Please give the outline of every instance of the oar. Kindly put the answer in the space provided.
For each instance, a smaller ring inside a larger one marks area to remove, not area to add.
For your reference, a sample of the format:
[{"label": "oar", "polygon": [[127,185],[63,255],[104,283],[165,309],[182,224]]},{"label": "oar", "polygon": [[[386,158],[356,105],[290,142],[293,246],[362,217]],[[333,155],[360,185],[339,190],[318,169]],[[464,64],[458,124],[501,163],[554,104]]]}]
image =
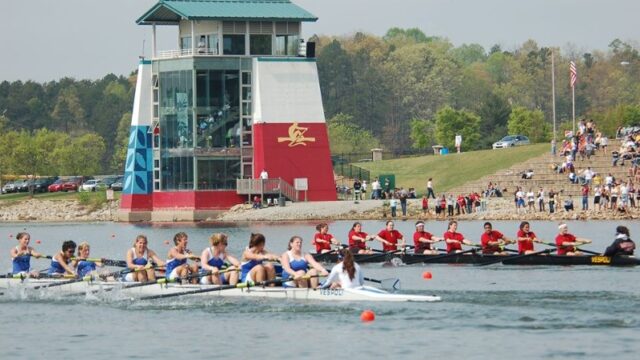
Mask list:
[{"label": "oar", "polygon": [[[200,274],[200,272],[183,277],[177,277],[173,279],[161,278],[154,281],[141,282],[137,283],[128,284],[118,288],[120,289],[126,289],[158,284],[164,284],[181,282],[183,280],[190,280],[196,278],[200,278],[206,276],[212,275],[212,271],[206,271]],[[222,274],[231,271],[241,271],[237,268],[229,268],[221,270],[216,274]]]},{"label": "oar", "polygon": [[386,290],[391,290],[396,291],[401,289],[401,283],[399,278],[389,278],[380,280],[366,277],[362,278],[366,281],[367,281],[375,283],[380,284],[380,287]]},{"label": "oar", "polygon": [[[95,276],[91,275],[87,275],[81,278],[75,278],[70,280],[44,285],[34,287],[31,289],[37,289],[48,288],[66,285],[84,281],[93,281]],[[111,276],[115,276],[120,274],[124,272],[121,270],[104,274],[98,276],[106,278]]]},{"label": "oar", "polygon": [[[594,255],[603,255],[600,253],[582,249],[577,246],[575,246],[576,250],[579,251],[589,254]],[[549,246],[551,246],[557,249],[558,246],[554,243],[544,242],[539,242],[542,244]]]},{"label": "oar", "polygon": [[[450,257],[454,257],[458,255],[474,252],[475,252],[479,249],[474,248],[459,252],[454,252],[447,254],[439,255],[435,256],[431,256],[428,258],[420,258],[412,259],[412,260],[405,263],[405,265],[409,265],[417,263],[427,263],[442,259],[448,258]],[[421,256],[426,256],[424,255],[418,255]]]},{"label": "oar", "polygon": [[[161,294],[141,297],[136,300],[147,300],[160,299],[188,295],[196,294],[240,288],[247,288],[251,287],[262,286],[294,280],[295,278],[291,277],[287,279],[279,279],[269,280],[258,282],[252,283],[246,282],[240,283],[233,285],[224,285],[216,287],[211,287],[192,290],[181,292],[165,294]],[[313,277],[318,277],[321,275],[306,275],[304,276],[297,279],[309,279]]]},{"label": "oar", "polygon": [[545,249],[540,251],[527,254],[520,255],[510,256],[504,258],[496,259],[489,261],[475,264],[473,265],[480,266],[484,266],[493,264],[498,263],[502,263],[507,264],[508,262],[528,257],[552,252],[554,250],[552,249]]},{"label": "oar", "polygon": [[360,262],[373,262],[371,261],[379,258],[383,258],[389,255],[393,255],[398,253],[404,251],[404,249],[398,249],[394,251],[389,251],[387,252],[378,250],[379,254],[370,255],[362,257],[361,257],[357,260]]},{"label": "oar", "polygon": [[93,263],[99,262],[106,266],[125,267],[127,267],[127,264],[125,260],[115,260],[111,259],[95,258],[89,258],[85,259],[74,257],[73,256],[72,260],[95,262]]}]

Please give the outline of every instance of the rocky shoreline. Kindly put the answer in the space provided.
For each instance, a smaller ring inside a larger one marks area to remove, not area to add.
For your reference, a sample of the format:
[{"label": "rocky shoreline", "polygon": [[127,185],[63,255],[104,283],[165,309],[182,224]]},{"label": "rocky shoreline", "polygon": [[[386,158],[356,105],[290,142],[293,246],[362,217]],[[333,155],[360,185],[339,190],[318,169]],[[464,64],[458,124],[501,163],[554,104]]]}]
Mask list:
[{"label": "rocky shoreline", "polygon": [[[391,217],[389,208],[382,200],[366,200],[355,203],[351,201],[308,202],[288,203],[283,207],[271,207],[260,209],[254,209],[249,205],[238,205],[214,218],[206,219],[212,222],[232,222],[265,221],[272,222],[289,221],[368,220],[401,219],[446,220],[450,217],[436,217],[432,208],[426,216],[422,215],[421,200],[409,200],[407,216],[403,218],[399,207],[395,218]],[[73,200],[48,200],[31,199],[2,205],[0,209],[0,221],[7,222],[93,222],[116,221],[119,205],[118,201],[111,202],[96,209]],[[536,220],[540,221],[583,220],[631,220],[640,218],[640,209],[632,209],[626,214],[621,214],[616,211],[607,210],[599,211],[594,210],[565,212],[564,210],[553,214],[546,212],[526,212],[516,213],[513,202],[505,198],[490,198],[487,205],[487,211],[453,216],[452,218],[462,220]]]}]

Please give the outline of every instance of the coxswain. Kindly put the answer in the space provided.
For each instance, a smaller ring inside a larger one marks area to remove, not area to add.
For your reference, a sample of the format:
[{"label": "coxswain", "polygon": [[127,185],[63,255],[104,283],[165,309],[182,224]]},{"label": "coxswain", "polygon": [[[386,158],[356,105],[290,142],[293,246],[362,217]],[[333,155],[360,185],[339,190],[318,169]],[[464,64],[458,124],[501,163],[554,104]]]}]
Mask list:
[{"label": "coxswain", "polygon": [[245,250],[242,257],[240,281],[249,283],[256,282],[260,282],[270,280],[274,280],[276,276],[276,271],[274,265],[271,263],[266,263],[263,261],[278,261],[278,255],[270,253],[265,249],[266,240],[263,234],[257,233],[255,234],[251,234],[249,245]]},{"label": "coxswain", "polygon": [[42,255],[29,246],[30,240],[30,234],[24,232],[20,232],[15,236],[18,243],[17,247],[12,248],[10,252],[13,266],[12,274],[15,275],[35,277],[39,277],[39,273],[31,269],[30,261],[31,257],[41,257]]},{"label": "coxswain", "polygon": [[616,229],[616,234],[614,242],[604,251],[604,256],[618,256],[622,255],[629,256],[633,256],[635,249],[635,243],[631,240],[630,235],[629,229],[625,226],[618,226]]},{"label": "coxswain", "polygon": [[77,264],[76,267],[77,275],[81,278],[86,276],[95,274],[97,267],[101,267],[103,266],[102,262],[98,261],[86,261],[90,256],[90,246],[87,242],[83,242],[77,246],[77,256],[76,260]]},{"label": "coxswain", "polygon": [[535,233],[530,230],[530,225],[528,221],[523,221],[520,225],[517,233],[518,253],[524,255],[529,254],[534,252],[534,242],[541,243],[541,242],[537,237]]},{"label": "coxswain", "polygon": [[[221,285],[226,284],[237,285],[239,277],[240,262],[234,257],[227,252],[228,240],[228,235],[221,233],[215,233],[209,238],[210,246],[203,250],[201,257],[201,263],[203,276],[199,279],[201,284],[212,284]],[[226,267],[224,274],[219,272]]]},{"label": "coxswain", "polygon": [[463,234],[457,232],[457,221],[451,220],[448,225],[448,230],[444,233],[443,237],[447,245],[446,247],[447,253],[462,252],[462,244],[469,245],[474,245],[471,241],[465,238]]},{"label": "coxswain", "polygon": [[[184,278],[190,275],[194,275],[198,273],[198,264],[189,264],[187,260],[191,259],[193,260],[198,259],[187,249],[188,241],[188,236],[185,232],[180,232],[175,234],[173,240],[175,246],[170,249],[167,256],[165,277],[169,280],[173,280],[179,278]],[[192,277],[191,282],[193,283],[197,283],[197,279]]]},{"label": "coxswain", "polygon": [[340,251],[340,256],[341,262],[335,265],[332,269],[328,277],[322,285],[322,288],[329,288],[333,289],[340,288],[344,289],[360,287],[364,285],[364,278],[360,267],[354,260],[353,254],[346,249]]},{"label": "coxswain", "polygon": [[435,236],[428,232],[424,230],[425,226],[424,221],[419,221],[415,223],[416,230],[413,237],[414,241],[414,254],[434,255],[438,254],[438,250],[431,247],[434,243],[445,240],[443,238]]},{"label": "coxswain", "polygon": [[591,243],[591,240],[583,238],[578,238],[568,232],[568,228],[567,224],[563,223],[559,225],[559,233],[556,237],[555,241],[557,249],[557,255],[577,256],[584,255],[575,247],[582,245]]},{"label": "coxswain", "polygon": [[489,222],[484,222],[484,231],[481,237],[482,254],[499,255],[508,255],[508,252],[504,250],[503,246],[513,243],[513,241],[507,238],[500,232],[492,229],[492,224]]},{"label": "coxswain", "polygon": [[[285,286],[307,288],[305,287],[317,288],[319,283],[318,278],[318,273],[326,277],[328,274],[327,270],[321,265],[308,253],[302,253],[302,238],[299,236],[294,236],[289,240],[288,247],[288,251],[282,254],[280,260],[283,270],[282,279],[293,279],[282,284]],[[310,277],[308,280],[301,278],[306,275]]]},{"label": "coxswain", "polygon": [[132,248],[127,251],[126,258],[127,268],[131,271],[125,275],[124,280],[130,282],[148,282],[156,280],[155,270],[152,266],[151,260],[157,266],[164,266],[165,264],[154,251],[148,248],[148,238],[144,235],[138,235],[135,240]]},{"label": "coxswain", "polygon": [[331,245],[340,245],[340,242],[336,239],[332,235],[328,233],[329,227],[327,223],[321,223],[316,226],[317,231],[314,236],[312,243],[316,248],[316,253],[319,254],[326,253],[332,251]]},{"label": "coxswain", "polygon": [[56,277],[60,277],[65,275],[76,276],[75,265],[76,267],[75,261],[71,260],[73,259],[76,248],[76,244],[73,240],[68,240],[63,242],[61,251],[52,257],[50,267],[48,271],[48,275]]},{"label": "coxswain", "polygon": [[394,252],[398,251],[398,247],[404,250],[405,244],[405,240],[403,235],[398,231],[394,229],[394,222],[390,220],[386,222],[385,229],[381,230],[377,235],[375,239],[383,243],[383,252]]},{"label": "coxswain", "polygon": [[362,226],[360,222],[355,222],[349,232],[348,237],[348,241],[349,249],[355,254],[371,254],[374,252],[366,247],[366,241],[371,240],[376,236],[371,236],[366,233],[362,231]]}]

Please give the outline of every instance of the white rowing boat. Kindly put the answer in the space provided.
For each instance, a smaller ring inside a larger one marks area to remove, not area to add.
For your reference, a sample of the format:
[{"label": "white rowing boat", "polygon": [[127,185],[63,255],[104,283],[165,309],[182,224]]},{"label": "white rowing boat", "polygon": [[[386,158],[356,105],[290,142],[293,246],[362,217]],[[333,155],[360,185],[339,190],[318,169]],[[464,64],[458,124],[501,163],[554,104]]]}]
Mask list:
[{"label": "white rowing boat", "polygon": [[98,296],[102,293],[109,293],[111,297],[115,297],[134,300],[151,296],[194,296],[211,298],[224,297],[269,298],[291,300],[331,301],[418,302],[432,302],[441,300],[440,296],[403,294],[391,293],[374,287],[364,286],[352,289],[313,289],[299,288],[265,287],[260,286],[250,287],[220,288],[216,285],[201,285],[189,284],[185,285],[173,284],[157,284],[126,288],[134,283],[128,283],[108,281],[80,281],[69,283],[69,280],[44,279],[30,279],[23,281],[21,279],[3,278],[0,281],[0,288],[4,294],[26,292],[41,292],[47,295],[79,295],[90,293]]}]

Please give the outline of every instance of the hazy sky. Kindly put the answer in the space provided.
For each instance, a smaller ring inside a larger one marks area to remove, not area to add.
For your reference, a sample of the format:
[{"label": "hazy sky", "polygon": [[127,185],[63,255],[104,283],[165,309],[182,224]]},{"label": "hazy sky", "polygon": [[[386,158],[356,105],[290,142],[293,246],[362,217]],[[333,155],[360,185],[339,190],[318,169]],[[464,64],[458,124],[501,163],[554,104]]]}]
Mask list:
[{"label": "hazy sky", "polygon": [[[314,34],[339,35],[360,31],[382,35],[391,27],[418,27],[428,35],[435,35],[447,38],[457,45],[465,43],[478,43],[487,48],[499,43],[505,50],[513,48],[530,38],[542,45],[564,46],[571,43],[580,50],[606,49],[611,40],[617,38],[637,44],[640,36],[636,19],[640,11],[640,0],[393,0],[292,0],[318,17],[318,22],[303,24],[304,37]],[[135,25],[135,20],[155,4],[157,0],[0,0],[0,13],[3,19],[0,23],[0,80],[26,80],[47,81],[66,77],[97,79],[109,73],[128,74],[135,68],[145,40],[145,54],[150,55],[151,27]],[[176,27],[164,26],[159,34],[159,49],[173,49],[177,48]]]}]

